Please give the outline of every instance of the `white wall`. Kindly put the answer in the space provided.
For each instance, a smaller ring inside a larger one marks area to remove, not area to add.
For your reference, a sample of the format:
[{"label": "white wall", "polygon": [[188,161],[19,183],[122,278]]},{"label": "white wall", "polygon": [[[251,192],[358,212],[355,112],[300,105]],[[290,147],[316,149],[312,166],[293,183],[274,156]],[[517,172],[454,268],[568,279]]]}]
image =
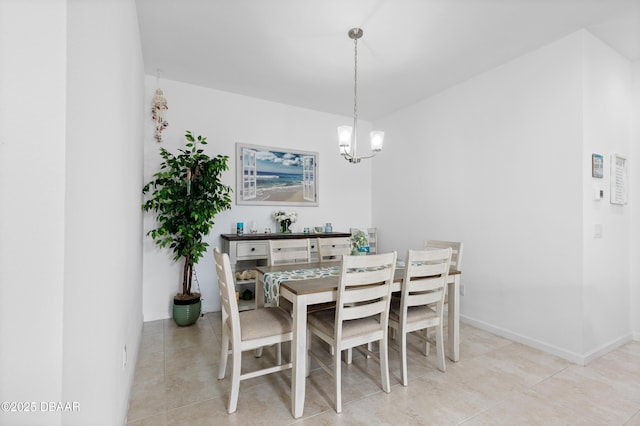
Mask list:
[{"label": "white wall", "polygon": [[[161,87],[168,102],[167,120],[170,126],[163,132],[163,141],[160,146],[153,138],[153,123],[148,113],[145,131],[145,183],[157,171],[160,163],[159,150],[161,145],[173,152],[184,146],[184,134],[186,130],[207,137],[208,143],[205,149],[209,155],[228,154],[230,170],[224,174],[224,182],[235,190],[236,167],[235,154],[235,142],[319,152],[319,207],[284,207],[298,212],[298,221],[292,229],[300,231],[306,226],[317,226],[332,221],[334,231],[348,231],[350,226],[368,226],[371,221],[371,163],[366,161],[356,165],[349,164],[338,155],[336,127],[350,122],[350,118],[327,114],[160,78],[158,83],[156,76],[146,76],[146,105],[150,105],[156,88]],[[150,237],[144,237],[143,245],[144,293],[143,301],[145,321],[170,317],[172,298],[179,289],[181,273],[181,263],[172,262],[170,252],[156,248]],[[208,253],[195,268],[203,298],[203,311],[216,311],[220,309],[212,248],[221,245],[219,234],[235,232],[235,223],[240,220],[248,224],[255,221],[259,230],[269,227],[275,232],[275,224],[270,215],[278,206],[236,206],[234,192],[232,209],[216,216],[214,227],[206,240],[210,245]],[[144,232],[154,226],[153,214],[144,214]],[[364,122],[358,124],[362,134],[368,134],[370,123]]]},{"label": "white wall", "polygon": [[[64,244],[65,141],[66,0],[52,0],[35,8],[28,2],[0,2],[0,343],[0,401],[57,401],[62,399],[63,326]],[[0,424],[60,424],[61,414],[41,412],[23,415],[0,410]]]},{"label": "white wall", "polygon": [[[631,277],[630,281],[631,285],[631,295],[630,299],[632,328],[635,340],[640,340],[640,263],[634,260],[640,258],[640,221],[636,218],[640,218],[640,167],[634,163],[630,163],[630,192],[629,196],[630,200],[631,219],[631,241],[630,260]],[[632,110],[632,131],[631,146],[630,150],[632,159],[640,158],[640,61],[635,61],[632,66],[633,85],[632,96],[633,107]]]},{"label": "white wall", "polygon": [[[584,302],[583,323],[583,351],[591,358],[621,343],[631,339],[630,328],[629,279],[630,261],[630,206],[615,205],[610,203],[610,162],[613,152],[629,157],[630,151],[631,111],[631,69],[629,61],[589,33],[584,30],[583,35],[584,62],[583,111],[583,249],[583,298]],[[598,153],[604,156],[604,179],[592,178],[591,153]],[[593,187],[604,189],[604,200],[597,202],[592,201]],[[602,225],[602,238],[594,239],[594,228],[595,224]]]},{"label": "white wall", "polygon": [[[82,409],[79,413],[63,415],[63,424],[121,424],[125,420],[142,324],[142,241],[142,214],[140,208],[143,165],[144,89],[142,57],[135,0],[112,0],[94,2],[70,1],[68,19],[68,81],[66,168],[64,328],[63,400],[80,401]],[[124,347],[127,346],[127,364],[123,367]]]},{"label": "white wall", "polygon": [[[2,202],[0,226],[0,341],[0,401],[35,401],[36,413],[15,413],[0,411],[0,424],[50,425],[54,424],[105,425],[124,424],[142,323],[141,302],[141,227],[142,141],[143,131],[142,102],[144,95],[142,61],[134,0],[90,2],[57,0],[37,2],[1,2],[0,7],[0,40],[9,42],[0,44],[0,130],[0,190]],[[67,412],[42,410],[40,402],[76,403],[78,410]],[[130,356],[123,369],[123,349],[126,344]]]},{"label": "white wall", "polygon": [[[420,247],[423,239],[461,240],[465,243],[463,283],[466,291],[461,308],[464,319],[476,325],[578,362],[583,362],[585,353],[616,335],[624,313],[590,337],[586,348],[583,333],[584,305],[583,248],[583,210],[585,159],[582,132],[595,130],[583,125],[584,88],[583,81],[585,32],[581,31],[506,64],[375,123],[375,127],[386,130],[387,148],[374,162],[373,223],[381,229],[382,250],[399,249],[402,256],[406,249]],[[613,231],[606,243],[612,246],[623,243]],[[610,149],[609,140],[600,142],[603,149]],[[597,86],[591,82],[595,95]]]}]

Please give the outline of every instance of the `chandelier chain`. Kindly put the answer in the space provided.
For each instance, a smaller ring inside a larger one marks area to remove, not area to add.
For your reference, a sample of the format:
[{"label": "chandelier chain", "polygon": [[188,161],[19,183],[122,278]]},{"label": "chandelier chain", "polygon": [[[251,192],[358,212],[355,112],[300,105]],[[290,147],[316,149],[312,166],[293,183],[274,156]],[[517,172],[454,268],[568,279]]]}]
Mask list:
[{"label": "chandelier chain", "polygon": [[354,40],[354,140],[356,136],[356,132],[357,116],[358,116],[357,109],[357,77],[358,71],[357,66],[358,62],[357,49],[358,40],[356,37]]}]

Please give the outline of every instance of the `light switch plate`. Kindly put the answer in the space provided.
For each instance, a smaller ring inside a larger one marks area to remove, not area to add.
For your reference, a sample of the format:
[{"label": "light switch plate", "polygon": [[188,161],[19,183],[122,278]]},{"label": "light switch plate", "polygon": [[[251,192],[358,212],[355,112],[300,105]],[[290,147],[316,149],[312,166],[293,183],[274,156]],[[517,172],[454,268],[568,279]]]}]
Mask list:
[{"label": "light switch plate", "polygon": [[602,224],[595,224],[594,227],[594,238],[597,239],[601,239],[602,237]]},{"label": "light switch plate", "polygon": [[603,192],[604,192],[601,188],[597,187],[593,187],[593,192],[592,197],[593,201],[600,201],[602,200],[604,196]]}]

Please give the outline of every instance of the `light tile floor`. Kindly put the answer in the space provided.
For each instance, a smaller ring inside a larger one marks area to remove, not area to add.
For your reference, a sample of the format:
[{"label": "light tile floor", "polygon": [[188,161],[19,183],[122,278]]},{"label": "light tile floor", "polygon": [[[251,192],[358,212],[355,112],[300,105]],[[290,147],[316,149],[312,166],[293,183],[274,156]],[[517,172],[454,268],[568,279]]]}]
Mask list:
[{"label": "light tile floor", "polygon": [[[447,373],[437,371],[435,354],[425,357],[420,354],[416,341],[411,347],[409,362],[410,384],[404,388],[399,381],[399,364],[397,351],[390,350],[392,390],[388,395],[381,390],[378,363],[354,355],[353,365],[343,367],[343,412],[337,415],[333,408],[332,379],[321,369],[315,367],[307,381],[304,417],[296,420],[290,415],[290,370],[241,382],[237,413],[226,414],[230,365],[225,380],[217,380],[220,337],[220,313],[210,313],[199,319],[193,327],[178,328],[171,319],[145,323],[130,401],[127,425],[247,425],[285,425],[297,423],[315,425],[370,425],[374,424],[403,425],[478,425],[489,424],[512,425],[640,425],[640,342],[631,342],[597,359],[583,367],[461,323],[461,359],[457,364],[447,360]],[[273,352],[266,349],[263,358],[255,358],[252,353],[245,353],[242,364],[246,368],[273,361]]]}]

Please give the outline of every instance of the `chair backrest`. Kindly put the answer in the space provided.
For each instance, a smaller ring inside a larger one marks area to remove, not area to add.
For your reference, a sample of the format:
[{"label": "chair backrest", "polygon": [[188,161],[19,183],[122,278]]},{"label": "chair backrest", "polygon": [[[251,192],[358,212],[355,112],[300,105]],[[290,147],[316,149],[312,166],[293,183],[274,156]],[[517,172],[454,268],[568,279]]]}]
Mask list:
[{"label": "chair backrest", "polygon": [[452,270],[462,271],[462,264],[463,244],[462,242],[458,242],[435,240],[425,240],[423,244],[423,249],[433,249],[450,248],[452,249],[451,264],[450,266]]},{"label": "chair backrest", "polygon": [[370,254],[377,254],[379,245],[377,228],[373,227],[375,228],[367,228],[367,231],[369,240]]},{"label": "chair backrest", "polygon": [[360,228],[350,228],[350,233],[353,235],[359,230],[367,232],[366,233],[369,245],[369,254],[377,254],[379,245],[377,228],[372,227],[364,229]]},{"label": "chair backrest", "polygon": [[336,305],[335,336],[337,342],[342,340],[343,322],[351,320],[377,316],[379,327],[367,334],[376,333],[386,337],[391,295],[391,284],[394,279],[395,266],[397,255],[395,251],[387,254],[360,256],[345,255],[342,259],[340,280]]},{"label": "chair backrest", "polygon": [[442,314],[448,274],[452,255],[452,248],[446,248],[444,249],[414,250],[408,250],[405,262],[405,270],[403,284],[401,294],[401,314],[406,316],[407,308],[414,306],[435,305],[436,311],[442,320]]},{"label": "chair backrest", "polygon": [[311,258],[310,251],[310,243],[308,239],[284,239],[280,240],[268,240],[268,266],[283,265],[298,263],[309,263]]},{"label": "chair backrest", "polygon": [[229,257],[227,253],[221,253],[217,247],[213,249],[216,266],[216,270],[221,301],[222,313],[222,326],[227,328],[232,341],[240,340],[240,322],[238,306],[235,289],[235,284]]},{"label": "chair backrest", "polygon": [[351,243],[349,237],[336,237],[334,238],[318,238],[318,255],[320,262],[335,261],[341,259],[343,255],[349,255],[351,252]]}]

